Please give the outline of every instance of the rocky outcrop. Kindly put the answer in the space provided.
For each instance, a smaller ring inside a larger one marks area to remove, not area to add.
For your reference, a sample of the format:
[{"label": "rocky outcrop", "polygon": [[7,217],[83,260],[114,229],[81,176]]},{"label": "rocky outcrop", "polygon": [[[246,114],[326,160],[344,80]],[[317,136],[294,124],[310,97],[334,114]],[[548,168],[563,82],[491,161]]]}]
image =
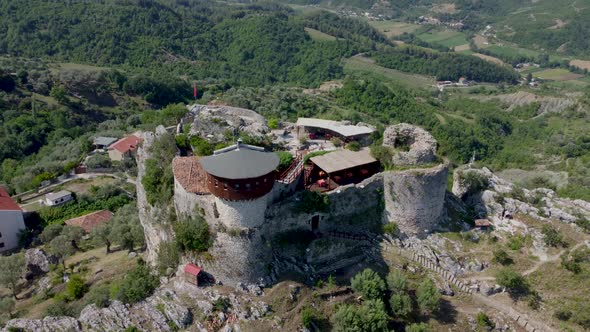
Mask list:
[{"label": "rocky outcrop", "polygon": [[393,161],[394,165],[415,165],[431,163],[437,160],[436,154],[437,142],[429,132],[419,127],[404,123],[400,123],[386,128],[383,135],[383,145],[392,148],[402,150],[396,153],[393,157]]},{"label": "rocky outcrop", "polygon": [[144,230],[147,250],[145,255],[146,261],[152,265],[156,264],[157,254],[157,250],[161,241],[168,241],[173,237],[169,227],[161,221],[167,220],[166,215],[168,211],[148,204],[146,193],[142,183],[142,179],[145,174],[145,161],[150,158],[149,150],[157,136],[161,135],[166,132],[163,126],[157,128],[156,133],[149,132],[145,132],[140,135],[143,141],[137,152],[137,162],[138,172],[136,189],[137,193],[137,205],[140,222]]},{"label": "rocky outcrop", "polygon": [[16,331],[33,332],[73,332],[82,331],[80,322],[74,318],[70,317],[47,317],[38,320],[28,319],[15,319],[8,321],[2,332]]},{"label": "rocky outcrop", "polygon": [[41,275],[45,274],[49,272],[49,264],[57,264],[57,259],[55,256],[47,255],[45,251],[41,249],[37,248],[28,249],[25,253],[25,263],[27,267],[26,279],[30,279],[35,277]]},{"label": "rocky outcrop", "polygon": [[198,135],[204,138],[209,138],[215,141],[224,141],[224,132],[228,130],[232,131],[237,129],[250,135],[257,136],[262,136],[270,132],[267,126],[265,118],[259,114],[251,110],[241,108],[226,106],[192,105],[189,112],[182,120],[179,128],[182,129],[184,125],[190,125],[190,135]]}]

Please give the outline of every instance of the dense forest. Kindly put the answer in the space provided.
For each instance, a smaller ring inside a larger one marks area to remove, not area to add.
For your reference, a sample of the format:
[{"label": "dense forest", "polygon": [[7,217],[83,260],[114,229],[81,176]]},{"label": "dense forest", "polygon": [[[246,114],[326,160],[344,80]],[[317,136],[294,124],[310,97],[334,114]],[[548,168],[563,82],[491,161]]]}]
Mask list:
[{"label": "dense forest", "polygon": [[415,47],[398,47],[384,51],[372,53],[377,63],[385,67],[403,71],[434,76],[439,80],[451,80],[455,81],[462,77],[472,80],[482,82],[491,82],[496,83],[503,82],[512,83],[517,81],[519,77],[511,68],[495,64],[472,56],[446,52],[437,52]]}]

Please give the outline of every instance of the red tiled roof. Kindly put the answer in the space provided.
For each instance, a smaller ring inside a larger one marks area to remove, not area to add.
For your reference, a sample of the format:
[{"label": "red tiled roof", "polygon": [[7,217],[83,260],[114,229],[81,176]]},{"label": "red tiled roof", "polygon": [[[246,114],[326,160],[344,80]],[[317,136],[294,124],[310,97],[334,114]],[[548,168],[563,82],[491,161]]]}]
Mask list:
[{"label": "red tiled roof", "polygon": [[206,194],[209,193],[207,185],[207,175],[199,162],[197,157],[175,157],[173,160],[172,165],[174,177],[187,192],[192,193]]},{"label": "red tiled roof", "polygon": [[122,153],[126,153],[126,152],[135,150],[141,142],[141,139],[136,136],[132,135],[130,135],[119,140],[112,145],[111,144],[110,149],[115,149]]},{"label": "red tiled roof", "polygon": [[194,276],[198,276],[202,271],[202,268],[201,268],[196,265],[192,263],[190,263],[186,265],[184,269],[184,272],[190,274]]},{"label": "red tiled roof", "polygon": [[0,211],[22,211],[22,210],[16,202],[12,199],[8,193],[4,188],[0,186]]},{"label": "red tiled roof", "polygon": [[113,213],[107,210],[102,210],[88,214],[75,218],[65,221],[65,225],[76,226],[83,228],[85,232],[89,233],[96,227],[101,224],[108,222],[112,219]]},{"label": "red tiled roof", "polygon": [[475,226],[478,227],[488,227],[492,225],[488,219],[478,219],[476,220],[475,221]]}]

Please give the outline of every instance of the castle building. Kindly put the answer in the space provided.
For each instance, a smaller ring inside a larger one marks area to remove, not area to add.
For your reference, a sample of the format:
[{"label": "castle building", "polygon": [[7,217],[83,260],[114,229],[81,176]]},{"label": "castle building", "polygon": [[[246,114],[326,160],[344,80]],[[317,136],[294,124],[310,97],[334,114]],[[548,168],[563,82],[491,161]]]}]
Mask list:
[{"label": "castle building", "polygon": [[0,253],[14,249],[18,247],[18,241],[20,232],[25,229],[25,227],[22,210],[9,195],[3,187],[0,187]]}]

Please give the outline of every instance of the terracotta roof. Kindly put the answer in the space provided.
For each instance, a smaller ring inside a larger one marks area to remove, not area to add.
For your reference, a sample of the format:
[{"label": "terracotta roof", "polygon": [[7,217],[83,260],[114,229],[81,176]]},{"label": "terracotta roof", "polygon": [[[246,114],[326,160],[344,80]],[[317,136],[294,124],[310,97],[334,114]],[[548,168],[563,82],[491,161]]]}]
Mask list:
[{"label": "terracotta roof", "polygon": [[202,268],[201,268],[196,265],[192,263],[190,263],[186,265],[184,269],[184,272],[190,274],[194,276],[198,276],[202,271]]},{"label": "terracotta roof", "polygon": [[65,225],[76,226],[83,228],[88,234],[96,227],[101,224],[108,222],[112,219],[113,213],[107,210],[102,210],[88,214],[75,218],[65,221]]},{"label": "terracotta roof", "polygon": [[207,175],[199,162],[198,157],[175,157],[172,163],[173,173],[175,178],[186,191],[192,193],[205,194],[209,193],[206,180],[207,179]]},{"label": "terracotta roof", "polygon": [[126,152],[135,150],[141,142],[142,140],[136,136],[132,135],[131,135],[118,140],[117,142],[110,146],[110,149],[115,149],[122,153],[126,153]]},{"label": "terracotta roof", "polygon": [[0,211],[22,211],[18,204],[15,203],[15,202],[4,188],[0,186]]},{"label": "terracotta roof", "polygon": [[475,221],[475,226],[478,227],[488,227],[492,225],[488,219],[478,219],[476,220]]}]

